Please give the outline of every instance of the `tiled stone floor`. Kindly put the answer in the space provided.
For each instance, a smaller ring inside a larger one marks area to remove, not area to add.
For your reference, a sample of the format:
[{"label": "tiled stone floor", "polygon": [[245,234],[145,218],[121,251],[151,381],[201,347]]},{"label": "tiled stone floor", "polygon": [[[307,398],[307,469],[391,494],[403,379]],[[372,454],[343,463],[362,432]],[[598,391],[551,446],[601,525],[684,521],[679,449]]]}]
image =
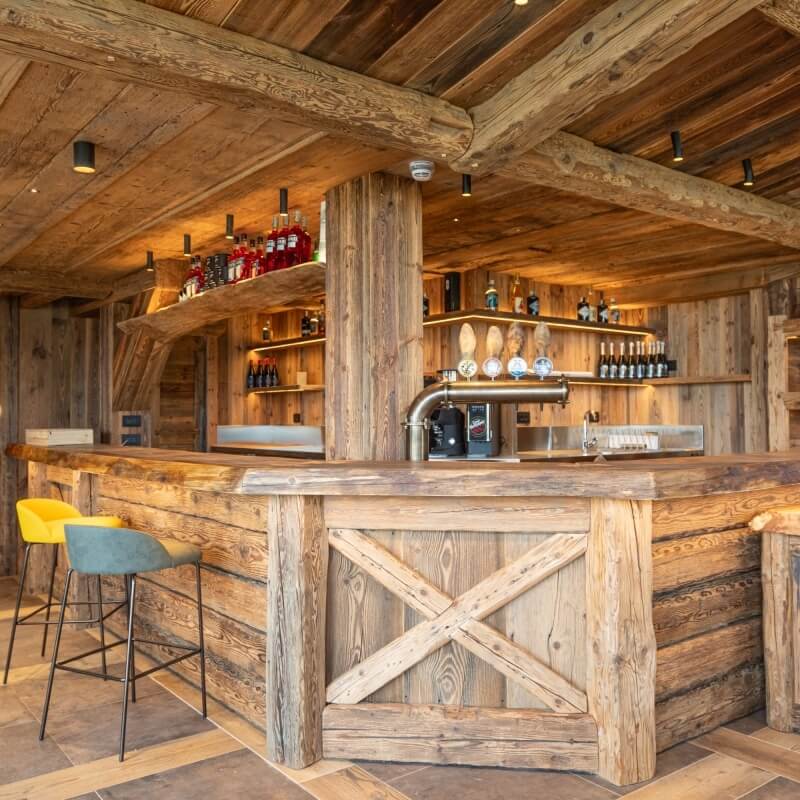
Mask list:
[{"label": "tiled stone floor", "polygon": [[[37,736],[47,668],[39,653],[41,627],[19,630],[9,686],[0,688],[0,800],[64,800],[157,798],[167,800],[228,800],[232,798],[268,798],[272,800],[554,800],[610,800],[622,796],[634,800],[800,800],[800,736],[779,734],[766,728],[762,713],[721,728],[724,736],[711,735],[678,746],[659,756],[657,777],[649,783],[620,789],[588,775],[530,771],[374,763],[323,762],[302,772],[276,769],[260,757],[261,734],[212,704],[211,718],[234,732],[236,739],[219,730],[176,695],[186,694],[187,702],[195,702],[195,689],[183,691],[177,678],[163,679],[169,690],[149,677],[137,682],[139,700],[131,709],[128,725],[130,755],[122,766],[115,762],[120,709],[120,686],[66,673],[57,674],[46,739],[39,743]],[[0,579],[0,656],[5,656],[15,584],[9,579]],[[88,632],[71,630],[65,634],[65,647],[74,653],[97,645]],[[112,669],[119,670],[118,655]]]}]

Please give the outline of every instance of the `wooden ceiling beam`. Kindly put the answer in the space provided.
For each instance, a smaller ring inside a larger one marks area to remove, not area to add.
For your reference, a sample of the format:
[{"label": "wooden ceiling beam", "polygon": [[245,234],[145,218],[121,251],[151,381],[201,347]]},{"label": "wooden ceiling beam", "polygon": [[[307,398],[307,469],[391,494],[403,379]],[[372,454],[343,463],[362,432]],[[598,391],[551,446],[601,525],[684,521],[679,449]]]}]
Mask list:
[{"label": "wooden ceiling beam", "polygon": [[617,304],[621,309],[662,306],[666,304],[695,301],[746,293],[752,289],[764,287],[774,281],[800,276],[800,262],[771,268],[759,268],[731,273],[715,273],[690,279],[684,278],[667,281],[661,279],[624,287],[604,286],[598,285],[594,288],[614,295]]},{"label": "wooden ceiling beam", "polygon": [[73,297],[95,299],[103,298],[109,294],[109,284],[94,280],[85,276],[63,276],[49,271],[43,268],[37,269],[28,269],[9,267],[0,267],[0,294],[28,294],[47,295],[55,297]]},{"label": "wooden ceiling beam", "polygon": [[568,37],[546,56],[513,79],[488,100],[469,110],[474,122],[474,136],[467,152],[451,164],[457,171],[486,173],[515,160],[532,147],[591,110],[605,99],[635,85],[759,4],[760,0],[663,0],[657,3],[638,0],[617,0]]},{"label": "wooden ceiling beam", "polygon": [[768,0],[759,6],[759,10],[770,20],[794,35],[800,35],[800,0]]},{"label": "wooden ceiling beam", "polygon": [[445,101],[412,89],[395,86],[304,55],[294,51],[133,0],[0,0],[0,49],[32,59],[59,63],[114,79],[187,93],[197,98],[250,111],[274,109],[278,118],[328,132],[344,134],[372,145],[401,147],[428,157],[450,160],[463,154],[472,136],[472,122],[466,111]]},{"label": "wooden ceiling beam", "polygon": [[559,132],[537,146],[510,166],[500,169],[501,174],[617,205],[689,223],[754,237],[794,248],[800,248],[800,210],[749,193],[677,171],[633,156],[612,152],[571,134]]}]

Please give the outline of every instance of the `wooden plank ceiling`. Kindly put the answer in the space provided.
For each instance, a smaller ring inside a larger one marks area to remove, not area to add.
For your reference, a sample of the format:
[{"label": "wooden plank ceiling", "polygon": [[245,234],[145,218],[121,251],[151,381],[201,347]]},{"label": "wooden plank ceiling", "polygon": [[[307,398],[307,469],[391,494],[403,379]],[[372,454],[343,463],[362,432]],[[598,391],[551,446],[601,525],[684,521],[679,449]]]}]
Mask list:
[{"label": "wooden plank ceiling", "polygon": [[[312,213],[312,228],[318,226],[318,201],[328,188],[372,169],[404,170],[408,153],[369,147],[278,120],[268,114],[245,113],[166,91],[131,85],[58,65],[32,62],[0,53],[0,269],[41,270],[109,283],[143,265],[146,249],[164,259],[180,257],[183,232],[191,232],[197,253],[225,249],[224,214],[234,211],[238,229],[262,233],[276,209],[278,186],[290,186],[290,203]],[[362,0],[276,0],[147,0],[151,4],[299,51],[350,70],[433,94],[466,108],[484,101],[606,7],[612,0],[532,0],[524,7],[507,0],[389,0],[379,3]],[[424,187],[425,267],[437,271],[483,267],[512,270],[553,282],[611,287],[800,263],[799,251],[761,240],[690,225],[494,175],[475,178],[473,198],[460,197],[460,177],[441,164],[433,181]],[[757,177],[754,193],[800,208],[800,40],[753,10],[632,88],[604,102],[566,130],[605,147],[672,167],[669,132],[680,128],[687,160],[673,168],[731,186],[742,186],[742,158],[752,158]],[[98,172],[93,176],[76,175],[70,170],[72,141],[85,138],[97,143]]]}]

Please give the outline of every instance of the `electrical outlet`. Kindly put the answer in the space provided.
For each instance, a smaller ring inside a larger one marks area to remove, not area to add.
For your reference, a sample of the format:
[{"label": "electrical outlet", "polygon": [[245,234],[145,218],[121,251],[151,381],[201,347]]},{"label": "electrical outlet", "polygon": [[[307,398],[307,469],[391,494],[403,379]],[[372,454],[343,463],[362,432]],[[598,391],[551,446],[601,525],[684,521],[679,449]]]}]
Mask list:
[{"label": "electrical outlet", "polygon": [[294,413],[293,416],[293,423],[299,424],[302,423],[302,418],[300,413]]},{"label": "electrical outlet", "polygon": [[518,425],[529,425],[531,421],[530,412],[526,411],[518,411],[516,421]]}]

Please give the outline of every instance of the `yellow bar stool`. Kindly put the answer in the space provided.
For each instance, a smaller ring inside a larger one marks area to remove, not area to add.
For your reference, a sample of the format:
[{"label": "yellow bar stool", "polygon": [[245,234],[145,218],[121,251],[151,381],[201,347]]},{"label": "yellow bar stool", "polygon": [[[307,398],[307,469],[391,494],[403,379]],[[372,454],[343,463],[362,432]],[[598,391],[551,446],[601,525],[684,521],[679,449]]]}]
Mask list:
[{"label": "yellow bar stool", "polygon": [[[32,498],[18,501],[16,505],[20,533],[25,545],[22,569],[19,582],[3,679],[3,684],[7,683],[12,656],[17,625],[42,625],[44,629],[41,654],[45,654],[49,626],[57,624],[56,620],[50,621],[50,615],[53,604],[54,581],[58,558],[59,545],[65,543],[65,523],[80,521],[81,525],[109,528],[121,528],[125,522],[116,516],[84,516],[73,506],[65,502],[52,499]],[[46,545],[53,547],[48,598],[48,602],[20,618],[20,610],[31,549],[33,545]],[[100,611],[97,620],[75,620],[81,623],[98,621],[100,625],[101,644],[105,644],[104,620],[124,605],[124,602],[107,614],[103,613],[101,582],[97,577],[97,601]],[[31,621],[31,618],[45,610],[45,620]],[[105,650],[102,649],[103,672],[107,672]],[[92,602],[84,601],[69,604],[74,605],[96,605]]]}]

